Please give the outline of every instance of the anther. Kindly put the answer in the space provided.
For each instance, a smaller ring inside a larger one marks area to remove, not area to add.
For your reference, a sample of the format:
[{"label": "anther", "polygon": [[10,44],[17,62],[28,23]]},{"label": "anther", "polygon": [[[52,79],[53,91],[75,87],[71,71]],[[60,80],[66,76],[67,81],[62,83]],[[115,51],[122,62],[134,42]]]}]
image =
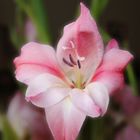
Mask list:
[{"label": "anther", "polygon": [[85,88],[86,81],[85,83],[84,81],[81,85],[82,88]]},{"label": "anther", "polygon": [[69,66],[72,67],[74,67],[74,65],[69,62],[64,58],[63,57],[63,62]]},{"label": "anther", "polygon": [[75,86],[74,85],[70,85],[71,88],[73,89]]},{"label": "anther", "polygon": [[81,64],[79,60],[77,60],[78,68],[80,69],[81,68]]},{"label": "anther", "polygon": [[77,64],[74,60],[71,54],[69,54],[69,57],[70,61],[73,65],[77,65]]},{"label": "anther", "polygon": [[75,83],[72,79],[72,82],[75,86]]}]

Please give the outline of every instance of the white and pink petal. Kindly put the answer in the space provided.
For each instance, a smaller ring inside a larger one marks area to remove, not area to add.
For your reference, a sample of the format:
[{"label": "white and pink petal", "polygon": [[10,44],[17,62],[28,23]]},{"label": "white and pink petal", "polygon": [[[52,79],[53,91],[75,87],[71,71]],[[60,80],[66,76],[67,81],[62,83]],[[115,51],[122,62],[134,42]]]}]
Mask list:
[{"label": "white and pink petal", "polygon": [[94,118],[95,117],[99,117],[101,113],[100,111],[100,107],[97,106],[99,105],[96,105],[92,99],[88,94],[87,92],[79,89],[73,89],[70,93],[72,102],[73,104],[87,115]]},{"label": "white and pink petal", "polygon": [[31,42],[26,44],[22,47],[20,56],[15,58],[14,62],[16,67],[16,78],[20,81],[27,84],[31,81],[30,80],[34,78],[38,75],[44,73],[50,73],[62,78],[63,78],[63,75],[61,71],[57,62],[57,61],[54,49],[51,47],[50,46],[37,43],[33,42]]},{"label": "white and pink petal", "polygon": [[119,49],[119,47],[117,41],[115,41],[114,39],[110,41],[107,46],[106,51],[104,55],[103,60],[99,68],[98,68],[96,73],[100,72],[101,71],[105,71],[109,70],[110,71],[122,72],[124,69],[133,58],[133,55],[130,53],[128,51]]},{"label": "white and pink petal", "polygon": [[106,112],[108,107],[109,101],[109,96],[107,88],[101,83],[99,82],[92,82],[94,83],[90,83],[86,88],[86,90],[92,98],[95,104],[99,107],[100,107],[101,116],[102,114],[103,116]]},{"label": "white and pink petal", "polygon": [[41,107],[45,107],[44,108],[55,104],[59,102],[68,95],[70,89],[67,86],[61,79],[53,75],[49,74],[41,74],[31,81],[27,89],[26,94],[26,98],[29,102],[30,101],[37,106]]},{"label": "white and pink petal", "polygon": [[60,102],[65,98],[69,96],[69,94],[68,94],[70,90],[69,88],[53,87],[51,88],[48,89],[48,90],[41,93],[33,97],[27,98],[26,98],[27,100],[33,102],[31,103],[39,107],[46,108],[47,108],[56,104]]},{"label": "white and pink petal", "polygon": [[119,90],[123,87],[124,83],[123,72],[125,68],[128,64],[133,58],[132,54],[131,54],[127,51],[119,49],[119,48],[118,44],[116,40],[112,39],[108,44],[106,48],[105,54],[104,54],[102,62],[98,68],[97,68],[96,72],[93,76],[91,80],[93,82],[98,81],[96,82],[100,82],[105,85],[108,90],[109,94],[111,94],[117,90]]},{"label": "white and pink petal", "polygon": [[119,49],[119,45],[117,41],[115,39],[111,39],[108,43],[105,49],[105,53],[106,52],[114,48]]},{"label": "white and pink petal", "polygon": [[96,75],[95,76],[92,80],[92,82],[99,82],[103,84],[107,89],[110,95],[111,94],[115,92],[115,91],[120,90],[123,88],[124,84],[124,78],[123,73],[117,72],[107,71],[103,71]]},{"label": "white and pink petal", "polygon": [[86,117],[86,115],[74,106],[71,101],[69,97],[67,97],[61,102],[51,107],[45,109],[47,121],[49,126],[51,130],[55,140],[75,140],[80,131],[81,128],[84,121]]}]

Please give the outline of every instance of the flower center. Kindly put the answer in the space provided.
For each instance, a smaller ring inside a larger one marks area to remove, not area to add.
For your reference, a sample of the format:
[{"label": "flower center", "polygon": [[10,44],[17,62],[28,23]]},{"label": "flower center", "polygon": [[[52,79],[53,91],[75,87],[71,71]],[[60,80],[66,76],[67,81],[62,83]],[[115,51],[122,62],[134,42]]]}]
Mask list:
[{"label": "flower center", "polygon": [[83,82],[83,77],[81,73],[81,70],[82,66],[81,62],[85,60],[85,57],[83,57],[79,56],[76,46],[75,46],[73,41],[70,41],[70,47],[63,47],[64,50],[66,50],[70,49],[72,51],[72,55],[70,52],[68,59],[63,58],[63,60],[64,64],[65,64],[70,67],[72,67],[73,75],[74,73],[75,80],[71,80],[71,88],[76,88],[74,87],[82,89],[85,87],[85,82]]}]

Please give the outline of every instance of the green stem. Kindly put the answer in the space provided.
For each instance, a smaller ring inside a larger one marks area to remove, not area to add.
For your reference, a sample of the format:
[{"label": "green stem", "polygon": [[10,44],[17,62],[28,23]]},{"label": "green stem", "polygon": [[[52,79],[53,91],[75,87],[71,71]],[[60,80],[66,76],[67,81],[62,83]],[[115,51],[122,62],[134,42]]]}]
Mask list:
[{"label": "green stem", "polygon": [[18,7],[16,9],[16,22],[14,27],[12,27],[14,26],[10,27],[10,36],[12,41],[14,45],[17,50],[19,49],[19,46],[20,48],[22,44],[23,46],[23,42],[24,44],[26,40],[24,26],[25,28],[25,22],[24,22],[25,20],[24,13],[22,9]]},{"label": "green stem", "polygon": [[99,18],[101,15],[103,11],[108,3],[109,0],[92,0],[91,3],[91,11],[93,16],[94,14],[94,18],[97,20],[99,20]]},{"label": "green stem", "polygon": [[32,21],[34,24],[37,30],[39,40],[44,43],[49,43],[51,42],[50,38],[50,34],[48,26],[46,17],[47,17],[45,13],[46,13],[44,8],[43,1],[44,0],[29,0],[28,3],[28,4],[23,0],[16,0],[17,4],[22,8]]},{"label": "green stem", "polygon": [[91,140],[104,140],[105,139],[104,134],[104,119],[103,118],[99,118],[95,120],[94,120],[92,124],[91,123],[92,127],[91,125],[92,130],[91,128],[92,131],[91,134]]},{"label": "green stem", "polygon": [[[132,68],[132,64],[130,64],[127,66],[127,70],[126,70],[129,82],[131,86],[133,93],[133,95],[136,95],[134,96],[138,95],[138,87],[136,78],[133,67]],[[123,41],[125,42],[123,44],[124,48],[129,49],[129,45],[127,41]]]},{"label": "green stem", "polygon": [[5,115],[1,115],[1,119],[0,117],[1,120],[0,120],[2,124],[1,123],[2,127],[1,130],[2,128],[2,136],[3,140],[20,140],[20,139],[17,135],[16,133],[11,126],[6,116]]},{"label": "green stem", "polygon": [[111,38],[110,35],[102,28],[100,28],[100,31],[103,38],[103,40],[106,44]]},{"label": "green stem", "polygon": [[133,91],[133,95],[137,96],[138,95],[138,91],[137,80],[136,80],[133,68],[131,64],[130,63],[127,67],[127,73],[128,79],[130,83],[131,87]]},{"label": "green stem", "polygon": [[46,17],[47,17],[45,13],[46,13],[43,3],[43,0],[30,0],[31,2],[32,8],[33,6],[33,11],[34,15],[33,15],[36,25],[37,29],[39,33],[39,36],[41,36],[40,40],[41,40],[46,43],[50,43],[50,33],[49,28],[48,26]]}]

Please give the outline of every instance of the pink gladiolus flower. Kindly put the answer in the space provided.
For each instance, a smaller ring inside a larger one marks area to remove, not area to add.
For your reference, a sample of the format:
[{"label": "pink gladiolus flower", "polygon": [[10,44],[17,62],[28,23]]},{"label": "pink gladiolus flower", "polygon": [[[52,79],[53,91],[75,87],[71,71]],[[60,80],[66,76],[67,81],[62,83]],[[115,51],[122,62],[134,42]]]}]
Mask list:
[{"label": "pink gladiolus flower", "polygon": [[138,130],[132,126],[130,125],[127,126],[121,131],[117,134],[115,140],[140,140],[140,134]]},{"label": "pink gladiolus flower", "polygon": [[49,130],[48,126],[46,122],[46,120],[42,111],[38,110],[32,105],[26,102],[23,95],[21,93],[17,93],[11,101],[8,108],[7,117],[11,126],[16,133],[19,138],[23,140],[28,134],[31,138],[31,140],[53,140],[52,137],[51,133]]},{"label": "pink gladiolus flower", "polygon": [[130,116],[128,117],[134,116],[134,115],[139,113],[140,111],[140,97],[136,96],[133,95],[133,92],[130,86],[126,85],[125,86],[123,90],[122,90],[118,93],[113,94],[113,97],[114,101],[115,101],[120,105],[122,110],[126,117],[127,115],[127,117]]},{"label": "pink gladiolus flower", "polygon": [[98,117],[104,115],[107,109],[109,101],[109,94],[118,89],[123,85],[123,73],[124,69],[133,57],[128,51],[124,51],[119,49],[117,42],[115,40],[111,40],[108,44],[105,50],[102,39],[98,31],[96,23],[90,14],[89,10],[81,3],[81,14],[77,20],[65,26],[63,35],[58,44],[56,54],[53,48],[47,45],[43,45],[36,43],[32,42],[27,44],[22,48],[21,55],[14,60],[16,67],[16,78],[20,81],[28,85],[28,88],[26,94],[26,99],[34,104],[34,105],[45,108],[46,116],[49,126],[54,136],[55,140],[75,140],[86,117],[87,116],[93,117]]}]

